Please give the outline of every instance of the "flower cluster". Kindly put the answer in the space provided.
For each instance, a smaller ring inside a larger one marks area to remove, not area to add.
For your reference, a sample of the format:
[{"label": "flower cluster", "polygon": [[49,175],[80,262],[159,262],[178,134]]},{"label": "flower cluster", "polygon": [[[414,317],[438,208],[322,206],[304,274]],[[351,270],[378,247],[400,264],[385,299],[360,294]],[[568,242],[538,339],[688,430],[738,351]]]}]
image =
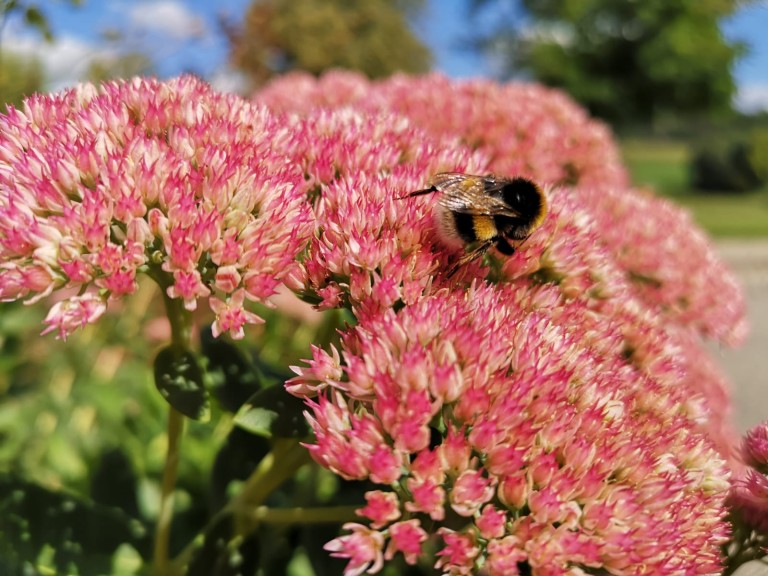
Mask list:
[{"label": "flower cluster", "polygon": [[309,195],[313,208],[315,227],[303,265],[301,277],[296,276],[291,286],[321,309],[343,306],[371,306],[376,309],[387,308],[401,301],[409,304],[421,295],[439,265],[438,256],[432,252],[438,242],[432,231],[431,207],[423,203],[417,204],[406,198],[407,193],[422,186],[429,174],[447,170],[468,171],[484,170],[486,163],[480,154],[473,153],[453,140],[430,137],[407,120],[394,114],[366,114],[351,110],[324,111],[320,109],[299,120],[293,118],[293,140],[285,151],[304,172],[310,186]]},{"label": "flower cluster", "polygon": [[[190,311],[204,298],[216,317],[214,332],[242,336],[244,324],[259,322],[245,301],[265,301],[282,282],[321,309],[348,307],[357,324],[343,331],[340,349],[318,349],[286,387],[305,400],[315,439],[307,447],[318,463],[344,478],[376,483],[359,512],[366,523],[348,523],[348,533],[327,545],[332,554],[349,559],[347,574],[374,573],[397,554],[411,564],[439,544],[434,565],[445,574],[584,574],[713,574],[719,572],[730,455],[727,392],[720,374],[701,346],[704,336],[736,343],[743,335],[743,300],[738,286],[688,219],[667,203],[629,188],[610,133],[562,94],[541,87],[399,76],[376,83],[338,71],[317,80],[295,75],[276,82],[257,95],[258,105],[217,93],[192,77],[165,82],[138,79],[34,98],[0,119],[0,300],[60,296],[46,322],[62,336],[102,316],[109,302],[135,291],[137,273],[147,273]],[[543,224],[512,257],[472,261],[450,278],[440,272],[462,253],[438,240],[431,214],[436,195],[407,196],[441,171],[530,176],[545,184],[551,209]]]},{"label": "flower cluster", "polygon": [[601,230],[601,239],[646,307],[652,308],[674,323],[690,327],[701,335],[733,345],[741,344],[746,335],[745,302],[742,290],[734,276],[717,256],[708,238],[692,221],[690,216],[685,210],[669,201],[642,190],[601,188],[574,188],[577,200],[593,217],[595,226]]},{"label": "flower cluster", "polygon": [[741,514],[747,525],[762,532],[764,538],[768,538],[768,422],[757,426],[748,431],[744,438],[742,445],[742,456],[747,467],[743,474],[734,483],[731,494],[731,502]]},{"label": "flower cluster", "polygon": [[589,186],[599,184],[611,187],[626,187],[627,179],[618,151],[606,126],[589,118],[586,112],[561,92],[532,84],[504,84],[482,79],[458,82],[437,74],[418,77],[396,75],[388,79],[370,82],[357,73],[334,71],[315,79],[303,73],[295,73],[280,77],[254,95],[254,99],[274,109],[308,114],[317,108],[350,107],[367,112],[389,111],[404,116],[433,136],[456,137],[473,149],[479,150],[490,159],[488,169],[499,174],[523,174],[541,181]]},{"label": "flower cluster", "polygon": [[311,231],[310,210],[304,201],[305,183],[302,172],[271,146],[284,129],[273,115],[234,96],[219,95],[198,79],[184,77],[167,83],[143,79],[105,84],[101,89],[88,84],[51,96],[37,96],[27,100],[22,110],[11,109],[0,121],[0,299],[11,300],[31,296],[31,302],[55,292],[62,292],[45,322],[63,338],[73,330],[102,316],[109,302],[136,291],[136,275],[142,271],[154,276],[165,289],[168,297],[181,300],[188,310],[195,309],[199,300],[206,299],[216,316],[214,331],[241,337],[244,325],[260,320],[244,307],[245,300],[263,301],[294,268],[296,255],[304,246]]},{"label": "flower cluster", "polygon": [[[727,295],[713,295],[701,287],[689,289],[690,301],[700,301],[699,318],[690,315],[690,323],[680,318],[641,291],[622,261],[615,259],[616,251],[606,239],[607,235],[618,235],[611,222],[597,220],[598,214],[584,206],[582,190],[575,188],[558,188],[550,191],[551,215],[541,231],[530,238],[522,251],[505,260],[501,269],[503,278],[510,279],[531,276],[539,281],[556,284],[565,298],[583,302],[597,315],[592,319],[574,320],[583,324],[613,322],[619,326],[622,339],[618,344],[621,354],[635,367],[646,373],[665,395],[677,389],[686,390],[690,410],[701,413],[697,419],[702,430],[706,431],[725,457],[735,464],[736,458],[733,448],[736,436],[730,422],[730,403],[728,387],[720,369],[703,346],[702,334],[713,334],[701,328],[706,321],[721,329],[720,335],[733,337],[728,341],[742,337],[744,328],[743,296],[733,277],[713,255],[711,247],[702,240],[699,254],[705,254],[710,267],[703,267],[701,275],[708,276],[720,270],[724,273],[710,281],[712,286],[731,289]],[[697,281],[680,277],[678,291],[691,286]],[[659,265],[659,274],[669,270],[668,265]],[[625,195],[629,199],[634,194],[630,189]],[[698,254],[691,245],[692,259]]]},{"label": "flower cluster", "polygon": [[[379,483],[359,513],[368,522],[347,524],[348,533],[327,546],[334,555],[349,559],[347,574],[374,573],[398,552],[410,563],[433,546],[435,533],[442,540],[435,566],[447,574],[489,573],[581,574],[589,568],[619,574],[717,574],[720,564],[719,547],[727,537],[724,502],[733,455],[728,393],[722,375],[703,349],[702,338],[711,337],[734,343],[744,336],[744,303],[739,287],[690,220],[671,204],[630,188],[609,133],[562,95],[540,87],[500,85],[487,81],[455,82],[436,75],[371,82],[353,74],[335,72],[316,79],[296,74],[277,80],[254,99],[324,129],[309,132],[324,139],[335,122],[342,142],[298,149],[308,159],[330,157],[305,170],[318,185],[314,206],[318,227],[303,267],[307,274],[301,288],[324,307],[349,306],[359,324],[343,333],[342,350],[313,349],[313,357],[286,387],[307,401],[316,441],[308,446],[315,460],[342,477]],[[540,227],[512,257],[469,263],[448,279],[440,272],[456,254],[437,240],[429,215],[435,196],[401,199],[402,193],[424,187],[429,175],[442,170],[531,176],[546,184],[551,212]],[[380,152],[389,137],[400,155]],[[347,126],[356,113],[364,117]]]},{"label": "flower cluster", "polygon": [[725,465],[704,435],[695,432],[682,390],[658,392],[649,377],[623,362],[615,347],[622,339],[618,325],[577,322],[590,314],[582,303],[562,304],[555,287],[535,287],[523,280],[499,286],[477,284],[467,290],[439,291],[396,313],[392,309],[363,321],[344,335],[341,353],[316,350],[314,358],[289,385],[289,389],[319,396],[310,402],[312,426],[317,440],[308,447],[315,460],[346,479],[369,480],[395,490],[371,490],[360,513],[371,525],[348,524],[349,533],[328,545],[334,555],[351,559],[346,574],[374,573],[382,561],[400,552],[413,563],[436,523],[442,544],[436,565],[446,574],[471,574],[482,568],[486,574],[578,574],[591,568],[617,574],[717,574],[720,548],[728,533],[720,518],[728,485]]},{"label": "flower cluster", "polygon": [[[729,458],[734,436],[727,422],[728,404],[720,373],[702,350],[701,337],[713,337],[735,345],[745,337],[744,298],[735,278],[716,257],[710,244],[682,210],[662,199],[627,187],[626,176],[610,134],[561,93],[536,86],[499,84],[483,80],[455,82],[438,75],[419,77],[398,76],[374,82],[348,72],[333,72],[316,79],[298,73],[280,78],[255,95],[255,100],[276,109],[296,111],[310,120],[330,109],[352,115],[350,108],[380,117],[382,111],[396,112],[425,130],[425,134],[444,139],[435,145],[438,151],[451,144],[450,136],[483,154],[485,172],[528,175],[546,183],[562,183],[549,190],[550,213],[543,225],[515,255],[502,261],[499,277],[503,281],[526,276],[558,285],[564,298],[582,300],[602,318],[610,318],[622,325],[624,354],[670,389],[681,385],[688,390],[690,402],[699,404],[701,424]],[[423,162],[413,162],[415,177],[399,181],[388,168],[386,182],[371,186],[371,177],[337,170],[344,184],[333,184],[323,192],[323,229],[366,229],[366,220],[372,221],[375,239],[396,236],[402,241],[401,221],[408,231],[403,251],[389,252],[394,267],[405,253],[414,260],[436,251],[437,239],[421,232],[429,223],[423,210],[436,200],[428,197],[407,201],[407,212],[400,209],[392,222],[398,232],[381,235],[378,223],[394,190],[418,189],[425,184],[424,176],[437,171]],[[415,270],[416,285],[403,278],[401,265],[390,282],[387,271],[359,276],[371,285],[354,291],[353,303],[379,285],[380,296],[367,299],[366,307],[385,307],[399,301],[410,303],[425,287],[423,272],[433,262],[427,258]],[[322,260],[321,273],[315,272],[311,284],[319,288],[323,306],[344,305],[350,298],[346,273],[343,282],[322,284],[322,276],[332,278]],[[489,274],[475,263],[455,275],[459,281]],[[336,202],[370,209],[334,211]],[[362,135],[361,147],[368,153],[374,145]],[[713,370],[697,370],[703,358]],[[454,169],[462,167],[471,172],[466,162],[453,162]],[[340,154],[334,150],[333,158],[346,157],[349,146]],[[365,245],[365,234],[355,239],[355,245]],[[311,256],[306,263],[308,271],[316,266]],[[373,249],[382,254],[384,242]],[[403,152],[408,161],[417,156]]]},{"label": "flower cluster", "polygon": [[[549,184],[570,185],[550,203],[555,205],[568,195],[581,215],[568,218],[573,223],[586,219],[595,230],[593,238],[616,264],[638,297],[674,322],[689,325],[706,336],[737,345],[746,335],[744,298],[733,275],[719,261],[706,238],[681,208],[645,192],[631,189],[616,146],[606,126],[591,119],[563,93],[533,84],[501,84],[488,80],[454,81],[436,74],[419,77],[399,76],[372,82],[353,72],[333,71],[316,79],[300,72],[278,78],[253,97],[273,109],[312,115],[319,108],[353,108],[367,113],[387,111],[402,115],[431,135],[443,138],[453,137],[487,157],[486,171],[504,175],[524,175]],[[561,228],[551,227],[561,239],[567,235]]]}]

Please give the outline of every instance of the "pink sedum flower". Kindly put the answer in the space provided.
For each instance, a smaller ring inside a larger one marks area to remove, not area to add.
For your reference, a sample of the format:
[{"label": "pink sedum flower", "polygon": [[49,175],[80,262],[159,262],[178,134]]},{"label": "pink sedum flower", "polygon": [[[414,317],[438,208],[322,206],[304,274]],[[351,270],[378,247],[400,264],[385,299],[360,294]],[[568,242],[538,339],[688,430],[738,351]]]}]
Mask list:
[{"label": "pink sedum flower", "polygon": [[137,273],[150,273],[164,288],[170,298],[181,299],[188,310],[194,310],[199,300],[207,297],[216,316],[215,330],[241,338],[244,326],[259,320],[244,308],[244,301],[264,301],[284,278],[294,273],[296,255],[302,250],[310,234],[310,215],[301,171],[272,145],[285,129],[273,115],[234,96],[221,95],[191,76],[165,82],[139,79],[104,84],[100,89],[87,84],[55,95],[30,97],[20,110],[12,109],[0,119],[0,253],[0,300],[27,298],[30,302],[65,288],[85,291],[88,295],[58,302],[46,321],[62,338],[84,324],[96,321],[110,302],[135,292]]},{"label": "pink sedum flower", "polygon": [[44,322],[48,325],[43,334],[56,331],[63,340],[71,332],[88,324],[93,323],[101,317],[106,310],[106,304],[97,294],[87,293],[81,296],[75,296],[54,304]]},{"label": "pink sedum flower", "polygon": [[323,309],[338,307],[360,307],[360,314],[414,301],[426,290],[440,261],[430,248],[439,242],[431,229],[432,213],[427,205],[416,207],[404,197],[408,192],[421,187],[431,173],[449,170],[473,171],[484,169],[485,161],[482,155],[473,153],[454,139],[431,136],[413,125],[408,119],[391,113],[364,114],[357,111],[343,109],[335,111],[316,110],[305,118],[286,118],[292,123],[293,141],[285,147],[295,163],[302,167],[308,180],[315,219],[315,228],[303,266],[302,287],[295,287],[304,299]]},{"label": "pink sedum flower", "polygon": [[399,509],[399,500],[396,494],[392,492],[374,491],[370,491],[365,494],[367,505],[363,508],[357,511],[358,514],[371,520],[371,526],[377,529],[391,523],[400,518],[401,513]]},{"label": "pink sedum flower", "polygon": [[[327,400],[376,429],[382,450],[403,467],[387,479],[400,485],[400,509],[456,533],[439,556],[445,574],[485,570],[492,573],[582,574],[596,569],[618,574],[719,573],[721,545],[727,538],[724,503],[730,480],[724,457],[735,467],[728,395],[721,373],[703,349],[703,337],[735,343],[744,336],[743,303],[739,288],[689,219],[663,201],[630,189],[611,134],[560,93],[535,86],[500,85],[487,81],[456,82],[436,75],[419,78],[400,76],[372,83],[352,73],[332,72],[316,80],[298,74],[276,80],[255,97],[275,109],[297,111],[324,139],[319,147],[297,148],[318,188],[315,212],[320,229],[305,261],[306,291],[322,306],[351,308],[358,324],[344,332],[340,351],[314,351],[310,367],[298,367],[287,388],[299,396],[320,396],[310,404],[320,441],[310,448],[317,462],[338,462],[324,443],[334,433],[321,423]],[[455,162],[448,170],[530,176],[545,184],[551,211],[542,225],[511,258],[495,255],[465,265],[450,280],[439,272],[462,252],[436,238],[431,214],[436,195],[401,200],[402,193],[423,187],[428,176],[444,169],[429,163],[400,136],[417,128],[435,150],[476,151],[475,160]],[[351,108],[372,118],[396,112],[396,130],[369,127]],[[363,468],[369,457],[356,450],[356,478],[372,480],[375,470]],[[344,123],[346,135],[360,134],[360,155],[331,129]],[[443,525],[458,515],[470,519],[464,529]],[[498,283],[496,287],[472,282],[479,276]]]},{"label": "pink sedum flower", "polygon": [[[717,573],[721,568],[720,547],[728,535],[724,503],[729,487],[728,470],[709,439],[699,431],[698,414],[687,409],[687,393],[668,385],[666,376],[629,362],[621,347],[621,327],[610,322],[574,322],[575,317],[588,318],[588,308],[546,297],[552,286],[533,290],[524,282],[501,285],[479,285],[455,292],[441,290],[397,312],[387,310],[365,318],[344,334],[340,353],[343,375],[326,381],[327,389],[310,405],[317,442],[309,446],[315,460],[332,468],[355,453],[354,478],[376,481],[368,459],[377,446],[398,458],[398,473],[386,479],[397,484],[398,509],[435,522],[444,541],[436,565],[447,574],[474,573],[481,566],[529,565],[538,574],[578,573],[578,569],[595,568],[614,573],[662,574]],[[441,357],[447,346],[452,350],[449,361],[460,369],[461,392],[444,397],[432,382],[443,377]],[[361,422],[374,431],[365,446],[354,447]],[[313,377],[311,368],[302,368],[304,379],[320,378],[329,362],[316,357],[313,363],[322,371]],[[447,523],[457,514],[467,519],[460,530]],[[343,445],[328,444],[328,437],[343,437]],[[333,405],[343,419],[327,417]],[[401,427],[399,414],[407,415],[408,427]],[[376,525],[387,540],[386,526]]]},{"label": "pink sedum flower", "polygon": [[[724,456],[732,459],[735,436],[727,420],[730,403],[721,372],[703,348],[702,338],[714,338],[730,344],[740,343],[746,333],[744,297],[734,278],[715,255],[712,246],[681,209],[647,193],[631,189],[616,146],[605,126],[591,119],[562,93],[537,86],[498,83],[483,80],[454,81],[438,75],[419,77],[399,76],[372,82],[354,73],[335,71],[314,79],[298,73],[277,79],[253,97],[274,109],[299,112],[318,139],[294,148],[320,186],[316,208],[319,230],[305,264],[307,275],[305,293],[322,308],[351,307],[359,318],[383,309],[411,304],[424,294],[483,276],[502,282],[524,278],[558,286],[555,298],[583,302],[595,316],[594,323],[613,322],[622,328],[618,338],[605,344],[619,349],[656,382],[670,389],[682,385],[690,391],[687,409],[698,414],[700,425],[716,442]],[[422,188],[431,174],[443,170],[530,176],[546,186],[551,212],[543,224],[511,258],[499,258],[491,250],[489,270],[480,260],[463,266],[448,283],[438,272],[462,252],[444,244],[436,237],[430,211],[436,195],[393,201],[407,191]],[[454,394],[462,387],[452,376],[432,384]],[[434,152],[425,156],[402,138],[408,133]],[[458,161],[425,162],[450,148]],[[459,160],[457,143],[462,143],[462,155],[474,149],[474,161]],[[300,376],[290,386],[316,386]],[[386,173],[386,183],[371,176]]]},{"label": "pink sedum flower", "polygon": [[216,316],[216,319],[211,328],[213,336],[217,337],[226,332],[236,339],[242,338],[244,334],[243,326],[247,324],[255,324],[263,322],[257,315],[246,310],[243,306],[245,301],[246,293],[244,289],[238,289],[225,301],[212,296],[209,302],[210,307]]},{"label": "pink sedum flower", "polygon": [[480,552],[480,548],[477,544],[474,536],[470,533],[455,532],[446,528],[442,528],[437,531],[442,538],[445,544],[441,551],[437,554],[439,558],[435,565],[436,569],[442,569],[443,573],[457,576],[462,575],[472,575],[475,571],[475,560]]},{"label": "pink sedum flower", "polygon": [[350,107],[368,112],[390,111],[407,118],[434,137],[456,136],[491,159],[490,169],[500,174],[525,174],[536,179],[556,183],[591,185],[599,182],[610,185],[626,186],[628,178],[620,160],[620,155],[607,127],[589,118],[585,111],[559,91],[532,84],[502,84],[489,80],[456,81],[436,73],[418,77],[402,75],[371,82],[355,72],[332,71],[315,80],[302,73],[294,73],[277,78],[253,96],[255,100],[272,108],[310,114],[315,107],[327,108]]},{"label": "pink sedum flower", "polygon": [[744,437],[742,445],[742,452],[746,463],[764,473],[768,473],[768,421],[750,429]]},{"label": "pink sedum flower", "polygon": [[572,191],[581,205],[591,213],[595,227],[601,231],[601,242],[609,251],[641,300],[674,322],[691,328],[703,335],[734,345],[741,343],[746,336],[745,303],[743,292],[732,272],[728,270],[716,254],[712,243],[693,222],[690,214],[670,201],[641,190],[613,189],[606,186],[576,189]]},{"label": "pink sedum flower", "polygon": [[476,523],[479,535],[487,540],[502,537],[506,531],[505,527],[506,519],[506,515],[504,511],[496,509],[495,506],[489,504],[484,507],[481,513],[477,516]]},{"label": "pink sedum flower", "polygon": [[763,423],[750,429],[744,436],[742,444],[742,454],[745,467],[733,484],[729,500],[748,526],[762,532],[763,538],[768,537],[768,423]]},{"label": "pink sedum flower", "polygon": [[768,536],[768,476],[753,469],[748,469],[745,474],[734,483],[731,495],[731,502],[740,513],[748,525],[759,530],[764,534]]},{"label": "pink sedum flower", "polygon": [[398,553],[402,553],[406,563],[414,565],[421,553],[422,544],[428,539],[428,535],[424,529],[420,526],[420,521],[416,519],[411,520],[397,522],[389,526],[388,532],[389,540],[385,554],[385,559],[390,560]]},{"label": "pink sedum flower", "polygon": [[348,558],[349,562],[344,572],[344,576],[358,576],[363,573],[374,574],[380,571],[383,566],[383,547],[384,539],[383,534],[359,524],[347,523],[344,528],[351,531],[349,535],[340,537],[326,544],[325,549],[331,552],[331,556],[339,558]]},{"label": "pink sedum flower", "polygon": [[[455,137],[489,159],[484,171],[504,175],[525,175],[544,183],[565,185],[567,189],[550,203],[553,207],[571,195],[582,217],[592,221],[598,234],[594,240],[617,264],[622,274],[646,304],[706,335],[736,345],[746,337],[744,297],[735,279],[714,254],[713,247],[682,208],[646,192],[629,189],[627,173],[621,162],[619,150],[606,126],[588,117],[584,110],[559,91],[532,84],[501,84],[488,80],[457,81],[435,74],[418,77],[399,75],[371,82],[355,72],[331,71],[316,80],[300,72],[279,77],[253,96],[255,100],[275,109],[293,111],[312,116],[318,108],[350,107],[369,113],[393,112],[406,118],[433,137]],[[567,242],[568,232],[558,227],[558,237]],[[521,260],[516,258],[515,269],[520,270]]]}]

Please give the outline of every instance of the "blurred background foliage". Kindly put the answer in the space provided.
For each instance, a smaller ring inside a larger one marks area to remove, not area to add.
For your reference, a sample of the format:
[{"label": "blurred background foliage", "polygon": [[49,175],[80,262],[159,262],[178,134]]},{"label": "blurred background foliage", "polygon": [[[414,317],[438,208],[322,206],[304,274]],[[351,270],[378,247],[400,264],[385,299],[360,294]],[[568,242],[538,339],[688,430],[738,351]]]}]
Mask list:
[{"label": "blurred background foliage", "polygon": [[[520,26],[519,21],[501,20],[496,27],[482,35],[480,47],[503,58],[505,75],[511,76],[525,70],[537,81],[564,89],[594,114],[614,124],[652,124],[668,116],[682,113],[691,119],[699,115],[709,116],[729,111],[736,88],[732,74],[733,66],[746,47],[742,43],[726,40],[720,30],[720,23],[743,3],[738,0],[643,0],[521,0],[526,16],[526,26]],[[505,0],[473,0],[476,9],[498,8]]]},{"label": "blurred background foliage", "polygon": [[[133,574],[146,556],[159,496],[159,486],[166,446],[166,405],[153,384],[151,362],[167,338],[155,287],[147,284],[107,320],[63,342],[38,336],[45,307],[10,303],[0,307],[0,574],[31,573],[47,567],[48,573]],[[502,13],[503,0],[475,0],[463,34],[454,41],[500,63],[500,77],[532,79],[561,88],[616,129],[632,179],[688,206],[708,231],[720,236],[767,236],[768,226],[768,112],[746,114],[733,109],[733,66],[749,47],[722,37],[721,22],[739,6],[736,0],[518,0],[508,18],[487,18],[488,14]],[[239,19],[220,18],[219,26],[229,40],[231,65],[245,77],[249,90],[290,69],[316,74],[338,67],[358,70],[371,77],[429,71],[432,62],[429,47],[415,32],[411,22],[424,16],[424,0],[254,0]],[[206,525],[236,483],[254,469],[265,449],[261,439],[234,425],[236,412],[256,389],[277,385],[290,374],[287,367],[311,356],[309,342],[328,342],[336,336],[320,316],[310,323],[278,310],[259,310],[267,321],[259,334],[249,334],[248,346],[215,345],[201,335],[201,346],[207,353],[210,384],[216,391],[211,423],[191,423],[184,438],[173,546],[176,551]],[[18,17],[44,40],[53,36],[43,2],[0,1],[0,101],[18,106],[24,96],[46,89],[45,73],[37,60],[2,48],[2,30],[9,18]],[[153,54],[125,40],[120,30],[104,31],[105,40],[114,48],[93,61],[83,79],[96,81],[154,71]],[[262,552],[291,574],[339,573],[337,565],[318,568],[320,559],[306,555],[288,567],[285,552],[311,536],[277,530]],[[329,503],[339,491],[333,478],[310,476],[287,488],[307,501]],[[28,536],[26,522],[39,513],[50,530],[36,540]],[[80,528],[92,521],[112,527],[99,535]],[[95,550],[92,564],[83,564],[83,550]],[[203,557],[198,574],[227,573],[210,571]],[[47,511],[55,507],[68,512],[50,516]],[[349,499],[359,493],[345,486]],[[121,535],[114,542],[103,534]],[[229,358],[217,367],[216,358]]]},{"label": "blurred background foliage", "polygon": [[384,77],[399,71],[414,73],[427,72],[431,63],[430,52],[426,45],[415,36],[408,23],[407,16],[422,7],[423,0],[368,0],[364,2],[349,0],[257,0],[250,5],[241,23],[221,22],[231,43],[230,57],[234,66],[245,74],[253,87],[259,86],[275,75],[294,70],[302,70],[315,74],[334,68],[344,68],[360,71],[372,78]]},{"label": "blurred background foliage", "polygon": [[40,62],[33,57],[16,54],[10,51],[0,52],[0,97],[4,104],[11,104],[15,106],[20,106],[24,98],[29,95],[44,90],[44,73]]}]

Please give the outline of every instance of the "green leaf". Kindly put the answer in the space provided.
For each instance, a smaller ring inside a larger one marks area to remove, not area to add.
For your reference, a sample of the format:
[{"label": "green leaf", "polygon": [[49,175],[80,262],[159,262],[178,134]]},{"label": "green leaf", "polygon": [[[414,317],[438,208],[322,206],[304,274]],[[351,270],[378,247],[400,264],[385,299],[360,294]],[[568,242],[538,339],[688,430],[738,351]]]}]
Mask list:
[{"label": "green leaf", "polygon": [[45,40],[49,42],[53,40],[53,36],[48,22],[43,13],[35,6],[30,6],[26,8],[24,15],[25,21],[31,26],[35,28],[44,36]]},{"label": "green leaf", "polygon": [[203,379],[203,373],[193,352],[189,350],[179,351],[169,346],[160,351],[155,359],[154,368],[155,384],[161,394],[172,407],[182,414],[194,420],[207,421],[210,417],[210,407],[209,396],[204,386]]},{"label": "green leaf", "polygon": [[104,505],[118,508],[134,517],[139,517],[139,509],[137,500],[138,480],[129,457],[121,448],[113,448],[102,452],[96,464],[91,470],[90,481],[90,495],[94,502]]},{"label": "green leaf", "polygon": [[311,433],[303,414],[305,406],[302,400],[291,395],[281,386],[277,385],[265,389],[255,394],[244,404],[235,417],[235,424],[254,434],[267,437],[286,438],[305,438]]},{"label": "green leaf", "polygon": [[0,552],[2,573],[27,573],[31,564],[35,568],[54,569],[63,574],[103,574],[112,572],[113,556],[121,546],[128,545],[140,551],[147,545],[147,532],[141,523],[117,509],[97,504],[63,492],[58,492],[12,476],[0,476]]},{"label": "green leaf", "polygon": [[201,347],[202,353],[207,360],[206,370],[213,383],[212,390],[223,408],[231,412],[236,412],[251,396],[262,388],[263,377],[260,372],[236,346],[221,338],[213,338],[210,327],[201,331]]}]

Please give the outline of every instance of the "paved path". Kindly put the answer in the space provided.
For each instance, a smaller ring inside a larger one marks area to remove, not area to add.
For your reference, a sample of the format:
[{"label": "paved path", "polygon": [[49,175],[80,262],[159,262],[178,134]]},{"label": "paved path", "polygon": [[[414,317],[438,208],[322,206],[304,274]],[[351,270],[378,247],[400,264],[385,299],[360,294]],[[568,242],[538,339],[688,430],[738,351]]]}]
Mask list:
[{"label": "paved path", "polygon": [[717,242],[717,250],[743,283],[747,301],[747,312],[750,325],[750,334],[744,345],[737,349],[713,346],[713,353],[720,362],[731,381],[733,389],[734,411],[734,423],[738,430],[743,431],[756,424],[768,420],[768,240],[729,240]]}]

